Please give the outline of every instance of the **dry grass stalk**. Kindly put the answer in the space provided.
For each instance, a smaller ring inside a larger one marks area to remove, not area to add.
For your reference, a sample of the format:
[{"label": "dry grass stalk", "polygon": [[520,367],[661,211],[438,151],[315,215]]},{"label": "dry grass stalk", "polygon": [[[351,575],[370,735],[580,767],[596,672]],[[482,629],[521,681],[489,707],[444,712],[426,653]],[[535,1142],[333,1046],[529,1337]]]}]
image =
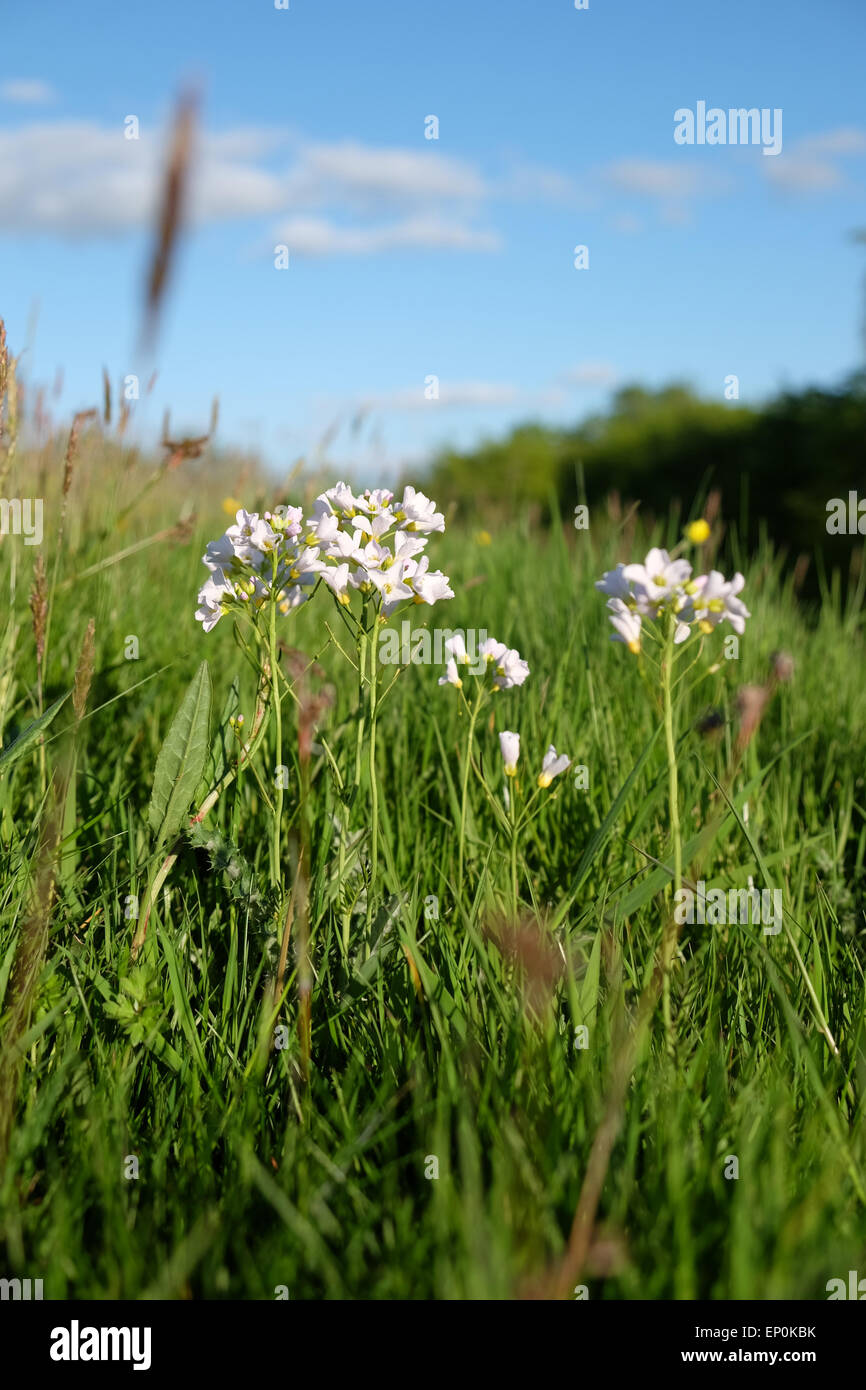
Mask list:
[{"label": "dry grass stalk", "polygon": [[64,513],[65,511],[65,501],[71,488],[74,470],[74,462],[76,457],[81,427],[85,421],[96,418],[98,412],[92,408],[86,411],[79,412],[74,416],[64,459],[62,494],[64,501]]},{"label": "dry grass stalk", "polygon": [[197,101],[191,93],[181,95],[176,111],[165,172],[160,209],[157,222],[155,242],[147,281],[143,340],[146,347],[152,343],[171,268],[182,229],[192,157]]},{"label": "dry grass stalk", "polygon": [[160,473],[174,470],[183,460],[197,458],[201,456],[210,439],[210,431],[202,436],[186,436],[177,440],[169,439],[169,415],[167,411],[164,418],[162,446],[167,452],[167,456],[160,468]]},{"label": "dry grass stalk", "polygon": [[533,1017],[540,1018],[550,1006],[565,969],[564,959],[550,935],[534,919],[526,918],[518,922],[502,919],[489,921],[484,928],[484,935],[493,942],[506,960],[520,972],[524,1008]]},{"label": "dry grass stalk", "polygon": [[29,601],[36,652],[38,676],[41,690],[42,663],[44,654],[48,607],[46,589],[44,560],[40,551],[34,563],[34,579]]},{"label": "dry grass stalk", "polygon": [[[5,324],[0,317],[0,444],[6,456],[0,464],[0,485],[3,482],[11,466],[17,444],[18,422],[18,386],[16,374],[16,358],[10,356],[7,346]],[[4,446],[4,436],[7,441]]]},{"label": "dry grass stalk", "polygon": [[107,369],[103,366],[103,418],[106,425],[111,424],[112,412],[112,406],[111,383]]},{"label": "dry grass stalk", "polygon": [[94,670],[95,640],[95,620],[91,617],[87,627],[75,673],[72,699],[76,722],[80,722],[84,714]]},{"label": "dry grass stalk", "polygon": [[8,349],[7,345],[5,323],[1,316],[0,318],[0,419],[2,419],[3,399],[5,395],[8,369]]}]

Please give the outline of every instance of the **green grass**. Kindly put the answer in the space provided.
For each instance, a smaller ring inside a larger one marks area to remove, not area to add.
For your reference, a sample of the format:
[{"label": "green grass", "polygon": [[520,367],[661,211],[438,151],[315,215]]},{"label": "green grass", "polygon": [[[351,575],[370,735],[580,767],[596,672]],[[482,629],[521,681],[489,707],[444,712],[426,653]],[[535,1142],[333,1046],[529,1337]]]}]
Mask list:
[{"label": "green grass", "polygon": [[[612,642],[595,579],[618,559],[637,558],[649,536],[625,543],[608,522],[540,536],[515,523],[488,546],[454,530],[431,542],[431,562],[449,573],[457,598],[426,612],[430,626],[481,628],[517,647],[532,669],[526,686],[496,696],[495,727],[479,727],[478,754],[499,786],[498,730],[522,733],[521,781],[528,790],[549,742],[589,769],[589,790],[559,777],[522,847],[517,871],[528,966],[507,951],[508,849],[473,778],[464,894],[456,896],[459,791],[466,722],[438,667],[408,667],[383,706],[379,731],[381,845],[379,881],[364,886],[368,844],[362,833],[341,874],[334,824],[342,809],[325,754],[314,750],[309,798],[312,1058],[308,1083],[302,1076],[294,953],[279,1018],[288,1046],[274,1050],[264,996],[279,944],[271,923],[196,846],[184,842],[135,964],[127,898],[143,894],[156,851],[146,817],[157,753],[189,681],[207,657],[218,712],[235,675],[249,729],[255,686],[225,620],[207,637],[192,619],[204,545],[220,528],[212,516],[186,544],[156,546],[82,580],[74,577],[129,541],[76,528],[58,560],[42,705],[70,690],[88,618],[95,618],[96,670],[85,717],[76,729],[69,701],[36,747],[0,776],[0,1006],[6,1045],[4,1107],[12,1129],[0,1189],[2,1273],[44,1278],[46,1297],[272,1298],[280,1285],[294,1298],[513,1298],[562,1258],[593,1142],[610,1094],[614,1058],[652,972],[670,910],[670,854],[664,738],[656,737],[623,799],[616,799],[660,725],[661,706],[630,653]],[[702,876],[714,887],[745,887],[747,876],[783,889],[789,938],[744,925],[683,927],[672,987],[676,1055],[667,1056],[659,1008],[637,1057],[605,1180],[585,1283],[592,1299],[824,1298],[825,1283],[866,1260],[866,1191],[863,872],[866,847],[866,689],[861,598],[829,585],[819,610],[802,613],[780,560],[767,547],[741,564],[751,614],[737,660],[721,660],[723,628],[678,693],[680,815],[687,844],[725,807],[718,789],[735,750],[737,687],[765,681],[773,648],[794,653],[796,677],[777,690],[730,787],[733,806],[702,856]],[[0,547],[0,583],[11,613],[0,675],[0,729],[4,750],[39,711],[27,599],[33,553],[10,537]],[[340,761],[350,757],[355,679],[324,629],[339,619],[322,593],[280,629],[286,643],[316,657],[334,697],[317,730]],[[243,856],[245,880],[267,896],[270,814],[249,771],[218,802],[205,823]],[[296,722],[285,706],[284,871],[291,882],[300,814]],[[32,942],[40,966],[14,1056],[9,1046],[14,956]],[[44,836],[62,839],[42,961]],[[840,1056],[826,1042],[790,941],[795,942]],[[710,705],[725,717],[715,742],[692,727]],[[367,784],[351,809],[351,832],[369,827]],[[138,1156],[139,1179],[123,1177],[126,1155]],[[139,660],[124,659],[127,636],[138,637]],[[739,1158],[739,1179],[725,1179],[727,1155]],[[56,808],[51,784],[75,787]],[[589,1027],[589,1047],[575,1047],[576,1026]],[[45,550],[49,582],[55,560],[48,527]],[[348,952],[341,925],[354,906]]]}]

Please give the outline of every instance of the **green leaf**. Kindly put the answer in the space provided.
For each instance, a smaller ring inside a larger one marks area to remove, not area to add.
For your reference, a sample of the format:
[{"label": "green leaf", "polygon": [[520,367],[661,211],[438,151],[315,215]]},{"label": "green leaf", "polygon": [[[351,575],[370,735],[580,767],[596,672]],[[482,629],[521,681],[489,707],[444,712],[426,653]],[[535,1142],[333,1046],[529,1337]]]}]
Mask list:
[{"label": "green leaf", "polygon": [[433,971],[424,959],[414,934],[399,923],[397,925],[401,943],[410,947],[413,960],[420,978],[425,997],[439,1012],[444,1023],[455,1029],[464,1040],[467,1035],[467,1022],[460,1007],[445,985],[441,977]]},{"label": "green leaf", "polygon": [[208,750],[212,687],[207,661],[203,661],[186,692],[160,751],[155,768],[152,794],[148,812],[148,824],[155,834],[157,847],[176,834],[192,801],[203,772]]},{"label": "green leaf", "polygon": [[580,1022],[591,1028],[595,1026],[599,989],[601,932],[597,931],[595,936],[587,968],[577,991],[580,1015]]},{"label": "green leaf", "polygon": [[13,743],[0,753],[0,773],[5,773],[23,756],[37,744],[40,736],[49,726],[72,692],[70,690],[60,697],[37,719],[27,726]]},{"label": "green leaf", "polygon": [[[736,823],[742,824],[733,802],[725,798],[731,808],[728,814],[708,823],[698,833],[683,844],[682,853],[682,864],[687,867],[696,859],[700,859],[716,840],[724,842]],[[674,874],[672,855],[667,861],[663,862],[638,885],[617,900],[617,909],[622,916],[630,916],[672,881]],[[806,732],[790,743],[761,768],[748,784],[739,791],[735,799],[740,806],[755,794],[775,764],[811,735]],[[705,769],[721,791],[719,784],[709,769]],[[757,861],[761,868],[761,860],[758,854]]]},{"label": "green leaf", "polygon": [[201,1043],[188,993],[183,984],[176,955],[171,940],[170,930],[165,930],[159,934],[161,948],[168,967],[169,978],[175,1009],[185,1036],[191,1048],[194,1058],[207,1082],[211,1085],[207,1063]]},{"label": "green leaf", "polygon": [[604,820],[584,850],[576,870],[571,890],[561,903],[550,923],[551,930],[555,930],[565,918],[589,872],[596,855],[600,853],[611,833],[622,808],[632,788],[650,755],[661,730],[659,725],[651,735],[642,752],[612,804]]}]

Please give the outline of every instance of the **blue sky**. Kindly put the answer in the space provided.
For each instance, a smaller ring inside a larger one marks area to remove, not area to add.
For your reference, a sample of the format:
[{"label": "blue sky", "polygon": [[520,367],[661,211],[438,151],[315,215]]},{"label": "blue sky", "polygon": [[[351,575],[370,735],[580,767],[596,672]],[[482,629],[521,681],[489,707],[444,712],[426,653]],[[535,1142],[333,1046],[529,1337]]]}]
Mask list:
[{"label": "blue sky", "polygon": [[[24,368],[30,381],[49,384],[64,370],[57,417],[98,402],[103,363],[115,378],[159,370],[154,391],[137,406],[137,427],[145,439],[169,406],[176,430],[206,428],[212,396],[221,397],[220,441],[254,448],[279,469],[314,451],[330,427],[329,460],[359,469],[372,485],[448,442],[466,446],[530,417],[568,424],[605,405],[618,383],[684,380],[722,400],[726,375],[737,374],[744,402],[811,381],[834,383],[860,363],[865,249],[850,238],[866,221],[866,122],[862,80],[866,8],[859,0],[732,0],[594,1],[578,12],[572,0],[294,0],[282,11],[269,0],[150,0],[145,8],[98,0],[75,6],[50,0],[4,13],[0,77],[0,305],[14,349],[29,342]],[[153,360],[138,356],[141,287],[168,118],[181,87],[193,79],[202,91],[199,155],[191,216]],[[674,111],[698,104],[782,109],[783,144],[776,158],[751,145],[677,146]],[[573,247],[589,247],[589,269],[574,269]],[[289,270],[274,268],[276,245],[289,246]],[[138,142],[123,138],[129,114],[141,124]],[[424,139],[428,115],[439,118],[439,140]],[[439,400],[425,400],[425,379],[439,378]]]}]

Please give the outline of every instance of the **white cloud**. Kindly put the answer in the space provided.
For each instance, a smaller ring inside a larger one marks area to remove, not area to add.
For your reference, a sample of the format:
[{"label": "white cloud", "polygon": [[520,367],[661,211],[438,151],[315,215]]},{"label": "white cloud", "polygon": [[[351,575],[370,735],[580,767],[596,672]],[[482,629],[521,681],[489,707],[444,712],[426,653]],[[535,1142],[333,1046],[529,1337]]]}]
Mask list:
[{"label": "white cloud", "polygon": [[836,156],[866,154],[866,131],[853,127],[844,127],[818,135],[806,137],[797,143],[796,148],[807,154]]},{"label": "white cloud", "polygon": [[613,216],[610,220],[610,224],[614,230],[626,235],[636,235],[642,233],[644,228],[644,224],[640,219],[629,213],[624,213]]},{"label": "white cloud", "polygon": [[789,192],[808,194],[827,192],[837,188],[845,181],[842,172],[832,164],[815,159],[787,156],[783,154],[766,171],[766,175],[775,186]]},{"label": "white cloud", "polygon": [[[698,200],[719,195],[729,190],[732,181],[726,176],[693,163],[637,158],[614,161],[601,171],[602,181],[609,187],[624,195],[644,200],[654,206],[661,221],[669,226],[687,226],[693,223],[693,207]],[[626,219],[620,222],[618,230],[634,231],[635,225]]]},{"label": "white cloud", "polygon": [[643,159],[625,159],[609,165],[604,172],[607,182],[623,191],[639,196],[663,200],[679,200],[720,193],[728,187],[727,180],[696,165],[672,161],[655,161]]},{"label": "white cloud", "polygon": [[10,103],[26,105],[37,105],[48,104],[56,100],[56,92],[48,83],[39,79],[11,79],[0,82],[0,100]]},{"label": "white cloud", "polygon": [[548,202],[566,204],[593,201],[585,193],[581,193],[573,178],[554,169],[522,162],[514,164],[507,176],[495,185],[497,195],[522,201],[542,200]]},{"label": "white cloud", "polygon": [[566,406],[574,388],[609,387],[620,375],[609,363],[585,362],[566,369],[553,381],[536,388],[523,388],[513,383],[480,380],[450,381],[445,378],[439,380],[437,399],[427,399],[425,381],[413,386],[363,398],[352,405],[351,410],[365,416],[373,411],[396,412],[434,411],[443,409],[488,408],[516,408],[527,410]]},{"label": "white cloud", "polygon": [[[574,199],[573,181],[554,170],[514,162],[505,178],[488,179],[472,164],[428,148],[373,147],[354,140],[310,142],[281,129],[243,128],[199,132],[191,179],[189,213],[193,225],[258,219],[263,225],[258,241],[261,250],[283,243],[299,256],[366,256],[401,248],[461,252],[494,252],[503,244],[497,230],[483,224],[480,214],[502,199],[563,201]],[[138,139],[127,139],[121,119],[111,126],[68,120],[34,122],[14,130],[0,128],[0,232],[82,238],[112,236],[149,227],[157,210],[168,129],[141,123]]]},{"label": "white cloud", "polygon": [[479,381],[456,382],[440,381],[438,399],[427,399],[424,382],[418,385],[364,398],[359,404],[359,409],[367,412],[376,410],[393,411],[430,411],[443,408],[463,407],[507,406],[517,404],[524,395],[514,384]]},{"label": "white cloud", "polygon": [[286,132],[271,128],[249,127],[238,127],[222,131],[210,130],[204,134],[204,143],[213,156],[232,159],[252,159],[265,156],[287,145],[288,139]]},{"label": "white cloud", "polygon": [[568,385],[583,387],[604,387],[613,384],[618,378],[619,373],[611,364],[602,362],[583,362],[567,369],[562,374],[560,380]]},{"label": "white cloud", "polygon": [[500,247],[498,234],[435,218],[419,216],[388,224],[357,227],[338,225],[324,218],[292,218],[276,230],[276,242],[287,245],[290,252],[305,257],[321,257],[331,255],[368,255],[399,248],[476,251],[494,251]]},{"label": "white cloud", "polygon": [[194,167],[191,182],[191,208],[193,219],[198,223],[258,217],[267,214],[279,214],[285,205],[285,195],[281,180],[265,169],[227,158],[216,156],[205,143],[201,162]]},{"label": "white cloud", "polygon": [[784,192],[807,195],[828,193],[848,185],[850,180],[837,161],[842,158],[866,154],[866,132],[855,127],[845,127],[803,138],[785,150],[763,170],[772,184]]},{"label": "white cloud", "polygon": [[448,200],[478,201],[487,195],[487,188],[482,177],[472,166],[429,149],[415,151],[396,148],[365,146],[355,140],[330,144],[312,144],[302,148],[297,167],[291,173],[288,185],[289,200],[307,205],[326,205],[335,197],[364,205],[390,203],[426,203]]},{"label": "white cloud", "polygon": [[[366,255],[399,247],[467,251],[493,251],[501,245],[499,235],[472,223],[486,190],[481,176],[469,166],[434,152],[365,147],[356,142],[305,145],[297,143],[288,157],[280,149],[289,143],[286,133],[253,128],[201,133],[191,184],[190,213],[194,223],[277,217],[269,241],[286,243],[301,256]],[[16,130],[0,130],[0,231],[90,237],[140,229],[153,219],[159,191],[166,132],[141,128],[139,140],[126,140],[122,123],[110,128],[83,121],[38,122]],[[277,171],[271,166],[281,155],[288,167]]]},{"label": "white cloud", "polygon": [[16,232],[59,232],[76,235],[115,231],[140,225],[150,217],[155,189],[155,163],[153,151],[145,141],[125,141],[121,125],[113,132],[84,121],[34,124],[15,131],[0,131],[0,229]]}]

